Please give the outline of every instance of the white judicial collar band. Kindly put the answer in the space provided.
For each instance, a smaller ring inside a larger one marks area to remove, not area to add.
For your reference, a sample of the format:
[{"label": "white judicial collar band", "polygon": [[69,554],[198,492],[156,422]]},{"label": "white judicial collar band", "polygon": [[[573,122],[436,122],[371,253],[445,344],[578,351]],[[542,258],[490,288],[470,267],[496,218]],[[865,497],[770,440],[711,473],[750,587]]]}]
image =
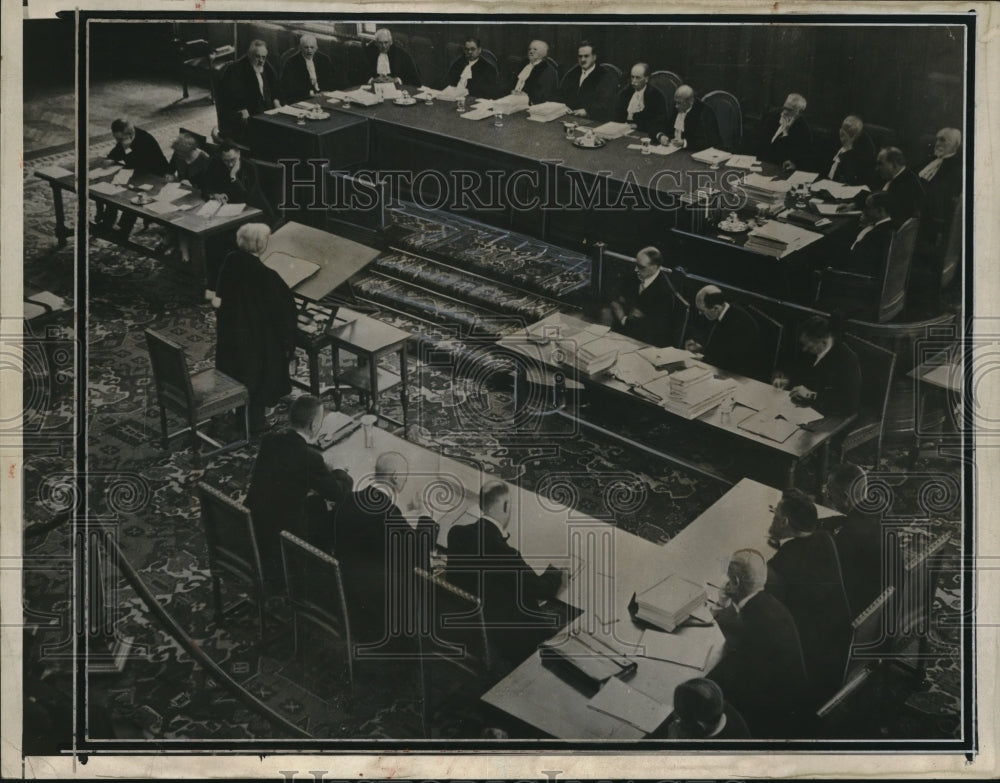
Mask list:
[{"label": "white judicial collar band", "polygon": [[628,119],[631,120],[635,114],[643,111],[645,107],[644,102],[644,93],[646,88],[643,86],[642,90],[634,91],[627,108]]},{"label": "white judicial collar band", "polygon": [[518,79],[514,91],[522,91],[526,81],[535,66],[536,65],[530,62],[522,68],[518,75]]},{"label": "white judicial collar band", "polygon": [[681,141],[683,137],[686,117],[688,112],[684,111],[685,112],[678,112],[674,124],[674,137],[677,141]]},{"label": "white judicial collar band", "polygon": [[469,80],[472,78],[472,67],[474,63],[478,61],[478,57],[476,60],[467,63],[460,76],[457,86],[461,89],[465,89]]},{"label": "white judicial collar band", "polygon": [[254,67],[254,71],[257,81],[259,90],[262,98],[264,94],[263,67],[260,68]]},{"label": "white judicial collar band", "polygon": [[927,164],[919,173],[919,177],[927,181],[931,181],[941,168],[944,160],[953,157],[954,153],[950,155],[944,156],[940,158],[936,157]]},{"label": "white judicial collar band", "polygon": [[787,136],[789,127],[792,123],[785,124],[781,121],[779,121],[779,125],[774,135],[772,136],[771,143],[774,143],[778,138]]},{"label": "white judicial collar band", "polygon": [[391,71],[388,56],[386,53],[379,53],[378,56],[376,66],[376,72],[378,76],[386,76],[390,75]]},{"label": "white judicial collar band", "polygon": [[318,91],[318,79],[315,68],[314,60],[311,58],[305,58],[306,67],[313,89]]},{"label": "white judicial collar band", "polygon": [[835,155],[827,177],[829,179],[833,179],[841,161],[841,156],[849,149],[845,147],[841,147]]}]

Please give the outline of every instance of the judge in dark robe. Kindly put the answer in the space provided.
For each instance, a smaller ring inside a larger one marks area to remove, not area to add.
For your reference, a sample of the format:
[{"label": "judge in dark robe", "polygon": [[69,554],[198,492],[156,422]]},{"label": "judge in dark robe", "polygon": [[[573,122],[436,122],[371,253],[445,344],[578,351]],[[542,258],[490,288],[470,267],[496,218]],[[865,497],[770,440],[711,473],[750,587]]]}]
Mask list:
[{"label": "judge in dark robe", "polygon": [[763,118],[758,130],[757,141],[753,152],[761,161],[780,165],[783,171],[790,172],[800,169],[808,169],[812,158],[812,133],[803,115],[807,105],[804,97],[796,92],[787,96],[781,110],[770,114]]},{"label": "judge in dark robe", "polygon": [[521,554],[509,542],[511,521],[511,499],[506,484],[494,481],[486,484],[480,492],[481,517],[472,524],[451,527],[448,536],[447,578],[451,583],[481,599],[488,639],[508,668],[515,666],[531,654],[539,643],[552,636],[560,626],[559,616],[542,610],[541,602],[554,597],[562,585],[564,573],[551,565],[539,576],[525,561]]},{"label": "judge in dark robe", "polygon": [[324,91],[336,89],[333,68],[329,57],[319,51],[316,37],[307,33],[299,40],[299,50],[287,60],[282,68],[280,80],[280,95],[285,104],[289,104],[309,99]]},{"label": "judge in dark robe", "polygon": [[[134,126],[128,119],[118,118],[112,122],[111,128],[116,144],[108,154],[108,159],[122,164],[125,169],[132,169],[135,175],[151,174],[156,175],[165,175],[169,169],[169,164],[155,138],[143,129]],[[119,209],[98,201],[97,220],[98,225],[107,228],[114,226],[126,236],[130,233],[137,219],[136,213],[124,212],[116,227],[115,223]]]},{"label": "judge in dark robe", "polygon": [[583,41],[578,48],[578,61],[577,68],[571,69],[564,78],[560,87],[559,98],[571,111],[572,115],[592,119],[599,122],[608,121],[613,116],[617,94],[617,79],[613,71],[600,65],[596,48],[588,41]]},{"label": "judge in dark robe", "polygon": [[884,182],[882,190],[888,194],[888,211],[894,228],[898,230],[906,220],[915,217],[919,219],[924,200],[924,190],[921,178],[908,167],[905,157],[900,149],[893,147],[887,147],[879,151],[876,160],[876,171]]},{"label": "judge in dark robe", "polygon": [[222,262],[216,279],[213,306],[217,307],[216,368],[244,384],[248,391],[251,430],[261,431],[265,426],[265,407],[275,405],[281,397],[290,393],[289,362],[293,355],[297,313],[292,293],[280,276],[262,263],[259,257],[266,247],[271,232],[264,223],[248,223],[239,228],[236,235],[237,249],[227,254]]},{"label": "judge in dark robe", "polygon": [[498,97],[498,72],[495,65],[482,56],[482,47],[478,38],[470,37],[463,42],[463,57],[456,59],[449,69],[447,76],[447,85],[468,90],[468,95],[473,98],[492,99]]},{"label": "judge in dark robe", "polygon": [[960,130],[953,128],[942,128],[936,135],[934,147],[934,157],[919,171],[918,176],[924,188],[924,199],[921,211],[920,238],[929,246],[938,245],[949,230],[955,208],[962,190],[962,157],[960,153],[962,136]]},{"label": "judge in dark robe", "polygon": [[680,85],[674,93],[673,108],[667,119],[665,129],[656,135],[661,144],[670,145],[693,152],[697,152],[712,147],[719,148],[722,143],[716,116],[712,108],[696,97],[693,89],[688,85]]},{"label": "judge in dark robe", "polygon": [[273,66],[267,61],[268,51],[266,43],[258,39],[251,42],[246,55],[240,58],[227,67],[222,77],[218,96],[221,131],[223,136],[233,141],[242,141],[245,137],[249,117],[280,106],[278,77]]},{"label": "judge in dark robe", "polygon": [[820,171],[821,177],[847,185],[856,186],[873,184],[873,178],[876,153],[874,143],[864,128],[863,120],[855,115],[845,117],[838,131],[840,146]]},{"label": "judge in dark robe", "polygon": [[645,343],[659,347],[673,345],[675,338],[675,326],[674,317],[677,295],[672,285],[662,270],[662,256],[657,248],[650,246],[639,251],[636,257],[637,290],[633,293],[620,296],[610,303],[615,329]]},{"label": "judge in dark robe", "polygon": [[319,399],[311,395],[302,395],[295,399],[289,410],[289,428],[264,435],[255,461],[245,505],[251,511],[266,582],[276,590],[283,589],[284,581],[280,544],[280,532],[286,530],[314,545],[325,535],[332,522],[325,502],[341,502],[351,493],[352,480],[344,470],[331,470],[324,461],[322,453],[315,445],[322,426],[325,412]]},{"label": "judge in dark robe", "polygon": [[894,228],[888,212],[889,195],[883,191],[878,191],[867,196],[858,233],[852,243],[846,256],[834,260],[833,264],[836,268],[855,273],[878,278],[883,274],[894,234]]},{"label": "judge in dark robe", "polygon": [[860,403],[862,380],[859,361],[855,353],[836,336],[829,320],[822,316],[812,316],[799,328],[800,353],[788,371],[776,373],[775,381],[785,384],[791,391],[791,398],[796,403],[810,406],[823,415],[845,416],[857,413]]},{"label": "judge in dark robe", "polygon": [[368,83],[378,82],[393,83],[397,85],[421,86],[422,82],[419,72],[409,53],[393,43],[391,31],[385,28],[381,28],[376,31],[374,41],[365,46],[364,53]]},{"label": "judge in dark robe", "polygon": [[806,495],[796,488],[785,491],[775,509],[769,536],[772,542],[779,542],[780,549],[769,560],[766,590],[786,606],[793,618],[800,637],[806,668],[812,687],[811,697],[816,704],[821,703],[838,690],[843,681],[851,640],[851,614],[844,588],[836,546],[830,533],[818,525],[816,506]]},{"label": "judge in dark robe", "polygon": [[729,301],[721,289],[713,285],[708,285],[699,290],[695,298],[696,309],[705,322],[698,340],[688,340],[685,347],[695,353],[700,353],[705,362],[722,370],[747,377],[761,377],[768,368],[757,325],[752,315],[740,305]]},{"label": "judge in dark robe", "polygon": [[630,74],[630,86],[620,93],[617,100],[614,118],[615,122],[626,122],[642,133],[653,136],[665,126],[667,112],[666,101],[662,93],[656,88],[649,84],[650,68],[647,63],[636,63],[632,68]]},{"label": "judge in dark robe", "polygon": [[530,106],[550,101],[555,94],[558,86],[558,71],[548,58],[548,45],[544,41],[534,40],[529,45],[527,57],[522,63],[515,77],[511,94],[523,94],[528,96]]}]

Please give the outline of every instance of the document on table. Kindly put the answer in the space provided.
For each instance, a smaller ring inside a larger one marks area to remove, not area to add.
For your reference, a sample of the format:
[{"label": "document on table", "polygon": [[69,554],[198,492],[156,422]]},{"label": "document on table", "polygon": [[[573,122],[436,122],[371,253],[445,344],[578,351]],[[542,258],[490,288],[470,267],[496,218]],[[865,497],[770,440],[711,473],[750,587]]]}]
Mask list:
[{"label": "document on table", "polygon": [[824,416],[811,407],[806,406],[800,407],[790,402],[775,410],[775,414],[798,425],[805,425],[821,419]]},{"label": "document on table", "polygon": [[787,177],[786,181],[791,188],[801,184],[810,184],[819,176],[818,172],[810,172],[797,170]]},{"label": "document on table", "polygon": [[704,635],[696,633],[669,633],[653,629],[646,629],[637,645],[635,656],[675,663],[703,671],[715,644],[706,644]]},{"label": "document on table", "polygon": [[732,153],[730,152],[710,147],[701,151],[693,153],[691,157],[696,161],[711,164],[718,164],[732,157]]},{"label": "document on table", "polygon": [[124,187],[108,182],[97,182],[90,186],[90,190],[93,192],[106,195],[112,195],[117,194],[125,190]]},{"label": "document on table", "polygon": [[394,83],[387,82],[373,84],[374,94],[378,96],[383,100],[393,100],[402,97],[402,93],[397,88]]},{"label": "document on table", "polygon": [[53,165],[36,169],[36,174],[40,174],[51,177],[56,178],[71,176],[74,172],[58,165]]},{"label": "document on table", "polygon": [[160,215],[167,214],[173,212],[178,211],[178,207],[170,201],[158,200],[154,200],[152,203],[145,205],[145,209],[155,214]]},{"label": "document on table", "polygon": [[627,123],[613,122],[607,122],[593,129],[595,134],[610,139],[614,139],[619,138],[628,134],[634,129]]},{"label": "document on table", "polygon": [[692,353],[684,349],[680,349],[672,347],[659,348],[650,346],[639,350],[637,354],[646,360],[656,367],[660,368],[692,358]]},{"label": "document on table", "polygon": [[648,695],[625,683],[616,677],[612,677],[605,682],[601,689],[587,704],[589,708],[615,718],[645,733],[650,733],[660,726],[673,710],[672,704],[662,704]]},{"label": "document on table", "polygon": [[726,165],[733,168],[745,169],[748,170],[755,166],[758,162],[755,156],[749,155],[733,155],[726,161]]},{"label": "document on table", "polygon": [[121,164],[115,164],[102,168],[100,167],[91,169],[89,172],[89,179],[100,179],[115,173],[121,169]]},{"label": "document on table", "polygon": [[[672,145],[650,144],[648,153],[660,156],[664,156],[672,154],[682,148]],[[642,144],[630,144],[626,147],[630,150],[642,150]]]},{"label": "document on table", "polygon": [[664,375],[664,371],[658,369],[641,356],[641,352],[633,352],[620,355],[612,374],[622,381],[631,385],[644,385]]},{"label": "document on table", "polygon": [[154,198],[158,201],[165,202],[172,202],[191,193],[190,189],[183,186],[176,182],[171,182],[164,184]]},{"label": "document on table", "polygon": [[734,400],[736,404],[749,408],[755,411],[763,411],[780,405],[783,399],[787,404],[791,405],[787,392],[778,392],[771,386],[760,383],[748,383],[738,387]]},{"label": "document on table", "polygon": [[829,216],[847,216],[860,215],[862,211],[853,209],[847,210],[842,210],[841,207],[845,205],[834,203],[825,203],[818,199],[810,199],[810,203],[816,210],[819,214]]},{"label": "document on table", "polygon": [[119,184],[124,185],[128,183],[134,174],[134,169],[121,168],[115,175],[111,181],[115,184]]},{"label": "document on table", "polygon": [[775,442],[782,443],[798,430],[798,425],[783,418],[778,418],[773,410],[755,413],[738,424],[738,428],[759,435]]},{"label": "document on table", "polygon": [[477,107],[460,115],[461,118],[469,120],[480,120],[494,115],[494,111],[488,107]]},{"label": "document on table", "polygon": [[234,217],[240,215],[245,209],[246,205],[241,203],[226,203],[221,206],[215,214],[218,217],[226,218],[227,217]]},{"label": "document on table", "polygon": [[859,186],[850,186],[835,182],[828,179],[824,179],[812,183],[809,189],[813,192],[826,191],[834,198],[843,200],[855,198],[859,193],[870,190],[867,186],[863,185]]}]

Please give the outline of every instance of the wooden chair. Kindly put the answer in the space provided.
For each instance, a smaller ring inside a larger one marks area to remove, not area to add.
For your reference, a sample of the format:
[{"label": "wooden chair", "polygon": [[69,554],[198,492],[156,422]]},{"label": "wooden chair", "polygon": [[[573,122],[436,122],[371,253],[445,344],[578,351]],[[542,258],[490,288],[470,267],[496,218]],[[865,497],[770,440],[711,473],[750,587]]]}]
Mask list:
[{"label": "wooden chair", "polygon": [[702,99],[715,112],[719,128],[723,149],[733,151],[741,148],[743,137],[743,120],[741,107],[737,98],[730,93],[720,90],[715,90],[704,95]]},{"label": "wooden chair", "polygon": [[780,322],[772,318],[759,308],[753,305],[746,305],[747,309],[756,322],[760,335],[761,344],[765,351],[765,358],[762,368],[762,374],[758,379],[769,383],[778,365],[778,358],[781,350],[784,333],[784,327]]},{"label": "wooden chair", "polygon": [[250,511],[208,484],[200,482],[197,489],[201,510],[201,517],[208,545],[209,562],[212,579],[216,624],[221,625],[226,615],[242,604],[242,600],[225,609],[222,604],[221,581],[224,575],[231,578],[249,590],[257,608],[260,641],[264,641],[265,627],[265,595],[263,573],[257,541]]},{"label": "wooden chair", "polygon": [[[151,362],[160,411],[161,437],[162,449],[168,449],[171,438],[190,431],[194,437],[194,462],[198,464],[202,439],[215,449],[204,456],[209,456],[246,445],[250,440],[248,407],[249,395],[245,386],[224,373],[212,368],[193,373],[188,370],[186,352],[181,346],[154,330],[146,330],[145,335]],[[201,424],[216,416],[243,407],[244,415],[244,439],[226,444],[219,443],[198,429]],[[184,417],[189,426],[168,435],[166,414],[168,409]]]},{"label": "wooden chair", "polygon": [[675,90],[684,83],[682,78],[677,74],[671,71],[665,70],[659,70],[652,73],[649,78],[649,83],[660,91],[666,99],[668,108],[673,106],[673,101]]},{"label": "wooden chair", "polygon": [[253,166],[256,171],[261,194],[268,204],[276,222],[270,226],[272,232],[276,231],[289,220],[289,210],[281,207],[285,196],[284,188],[285,176],[285,171],[282,165],[256,159],[248,159],[248,163]]},{"label": "wooden chair", "polygon": [[884,126],[876,125],[865,122],[864,129],[870,136],[874,144],[876,152],[886,147],[898,146],[897,134],[895,130]]},{"label": "wooden chair", "polygon": [[901,312],[905,306],[907,283],[917,238],[918,222],[917,218],[909,218],[893,235],[885,267],[880,276],[876,277],[828,268],[821,273],[816,298],[816,307],[829,312],[839,308],[850,317],[872,320],[878,323],[888,322]]},{"label": "wooden chair", "polygon": [[353,684],[353,647],[343,581],[339,563],[335,558],[285,530],[281,532],[281,552],[288,598],[293,615],[293,651],[298,654],[300,622],[308,622],[326,632],[338,640],[344,642],[349,683]]},{"label": "wooden chair", "polygon": [[940,276],[940,289],[944,290],[949,286],[954,278],[961,260],[963,244],[963,200],[961,195],[956,204],[941,259]]},{"label": "wooden chair", "polygon": [[[435,674],[438,669],[447,669],[449,682],[453,685],[455,676],[471,679],[480,687],[492,671],[493,664],[481,602],[475,596],[456,587],[441,576],[433,575],[420,567],[415,567],[419,616],[418,638],[423,730],[426,737],[431,736],[431,722],[434,712],[433,702],[442,687],[435,684]],[[481,689],[468,690],[471,699],[475,699]]]},{"label": "wooden chair", "polygon": [[893,352],[851,334],[844,334],[844,341],[857,355],[862,375],[861,406],[857,419],[842,441],[840,459],[842,463],[848,451],[876,439],[876,453],[873,467],[877,470],[880,466],[883,430],[896,362],[896,357]]}]

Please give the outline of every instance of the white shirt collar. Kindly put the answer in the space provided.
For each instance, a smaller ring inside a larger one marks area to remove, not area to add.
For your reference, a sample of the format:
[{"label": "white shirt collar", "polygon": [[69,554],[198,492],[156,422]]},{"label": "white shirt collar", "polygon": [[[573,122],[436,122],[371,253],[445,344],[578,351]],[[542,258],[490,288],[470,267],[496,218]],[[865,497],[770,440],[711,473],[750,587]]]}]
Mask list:
[{"label": "white shirt collar", "polygon": [[834,345],[834,341],[831,341],[827,348],[817,355],[813,366],[815,366],[827,355]]},{"label": "white shirt collar", "polygon": [[763,592],[763,588],[759,588],[751,593],[735,604],[737,612],[741,611],[750,600],[759,593]]}]

